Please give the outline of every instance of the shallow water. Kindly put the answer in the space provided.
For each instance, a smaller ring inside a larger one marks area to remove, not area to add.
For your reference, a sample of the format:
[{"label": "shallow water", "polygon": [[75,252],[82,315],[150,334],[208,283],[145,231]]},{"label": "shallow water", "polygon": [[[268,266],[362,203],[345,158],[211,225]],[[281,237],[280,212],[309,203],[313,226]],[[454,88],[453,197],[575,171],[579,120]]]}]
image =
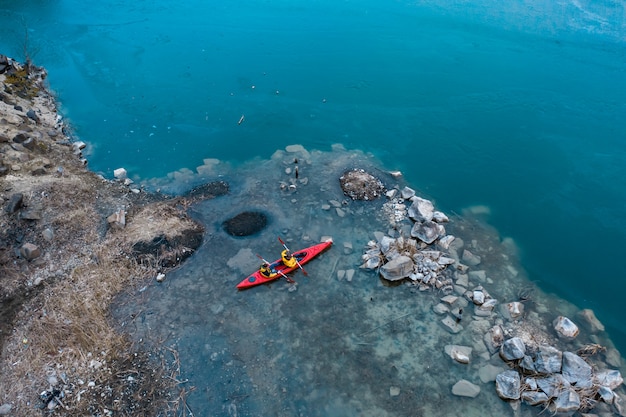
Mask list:
[{"label": "shallow water", "polygon": [[[163,284],[154,283],[119,300],[116,315],[120,323],[138,340],[177,350],[181,363],[181,376],[190,379],[186,387],[197,387],[188,395],[189,408],[198,415],[370,416],[443,415],[513,415],[512,409],[496,395],[493,381],[481,381],[478,370],[488,364],[507,369],[499,357],[486,355],[481,336],[496,321],[473,317],[469,307],[462,322],[466,329],[455,335],[446,330],[432,308],[444,294],[434,291],[421,292],[409,285],[388,286],[372,271],[360,269],[362,252],[375,231],[386,232],[393,227],[381,210],[385,199],[369,202],[346,201],[344,217],[322,207],[331,200],[345,201],[337,178],[345,171],[357,166],[379,175],[388,188],[404,184],[381,169],[378,161],[357,151],[347,151],[337,146],[333,152],[276,152],[271,160],[260,160],[231,172],[225,168],[223,178],[232,182],[231,194],[197,204],[193,215],[207,226],[205,243],[180,269],[169,274]],[[475,219],[455,217],[445,228],[484,258],[478,269],[487,271],[486,289],[502,303],[517,300],[519,291],[532,286],[515,256],[515,245]],[[281,280],[239,292],[234,286],[259,266],[258,255],[273,260],[282,248],[276,237],[282,236],[293,249],[307,246],[331,235],[335,245],[305,266],[308,276],[294,272],[295,287]],[[269,226],[257,235],[244,238],[230,237],[222,228],[222,221],[252,208],[269,214]],[[548,325],[559,313],[575,318],[576,306],[536,291],[534,304],[527,304],[528,321]],[[475,349],[469,366],[458,364],[443,352],[447,344],[467,345]],[[452,396],[451,387],[462,378],[481,386],[481,393],[473,399]],[[592,341],[584,331],[575,343],[558,346],[570,350]],[[294,167],[294,158],[298,158],[299,180],[285,170]],[[281,190],[280,183],[296,183],[297,191]],[[541,409],[522,408],[522,415],[538,415]],[[355,269],[351,282],[337,272]],[[612,346],[605,333],[599,341]],[[389,393],[394,387],[400,390],[396,397]]]}]

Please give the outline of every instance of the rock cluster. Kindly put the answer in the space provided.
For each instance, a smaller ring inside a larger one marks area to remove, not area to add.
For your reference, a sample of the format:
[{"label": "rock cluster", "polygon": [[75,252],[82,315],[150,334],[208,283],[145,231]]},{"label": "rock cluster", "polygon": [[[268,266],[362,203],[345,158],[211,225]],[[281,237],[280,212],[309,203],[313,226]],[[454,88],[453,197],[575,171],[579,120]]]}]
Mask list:
[{"label": "rock cluster", "polygon": [[343,193],[354,200],[375,200],[383,194],[385,190],[383,183],[378,179],[364,170],[362,169],[356,169],[345,172],[340,178],[340,183]]},{"label": "rock cluster", "polygon": [[[446,233],[447,216],[435,209],[431,201],[416,196],[414,190],[406,188],[389,190],[382,212],[394,229],[387,234],[375,233],[375,239],[369,241],[363,255],[361,268],[376,270],[384,280],[392,282],[402,281],[418,291],[433,291],[440,295],[439,303],[433,305],[434,312],[442,317],[440,323],[449,333],[456,334],[469,330],[476,341],[473,346],[446,345],[444,352],[457,363],[468,364],[477,356],[483,360],[491,362],[499,356],[503,366],[499,367],[489,363],[480,367],[479,377],[483,383],[495,381],[496,392],[503,400],[547,407],[555,413],[587,412],[599,402],[623,416],[619,395],[614,390],[624,382],[618,370],[605,369],[603,364],[593,366],[583,358],[605,349],[599,345],[586,345],[576,353],[561,350],[551,345],[560,341],[571,344],[580,334],[578,326],[567,317],[561,315],[552,319],[551,334],[545,332],[546,325],[527,321],[529,294],[518,294],[518,299],[500,302],[489,293],[483,284],[493,283],[484,270],[477,268],[482,264],[481,252],[476,242],[467,247],[462,239]],[[462,378],[452,388],[452,393],[458,396],[473,397],[479,394],[481,388]],[[604,327],[590,310],[584,310],[577,315],[592,335],[603,331]],[[610,356],[606,355],[608,364],[617,368],[622,359],[609,360]],[[514,277],[517,271],[509,265],[504,272]]]}]

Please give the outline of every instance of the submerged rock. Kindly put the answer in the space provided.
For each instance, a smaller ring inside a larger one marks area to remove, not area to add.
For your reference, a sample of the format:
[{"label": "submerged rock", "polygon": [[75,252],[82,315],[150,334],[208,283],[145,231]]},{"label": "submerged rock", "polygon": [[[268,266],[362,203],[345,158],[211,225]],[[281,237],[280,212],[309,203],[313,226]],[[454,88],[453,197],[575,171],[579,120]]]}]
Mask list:
[{"label": "submerged rock", "polygon": [[474,398],[480,393],[480,387],[464,379],[457,381],[452,388],[452,394],[458,396]]},{"label": "submerged rock", "polygon": [[519,374],[513,370],[508,370],[501,373],[496,376],[496,391],[500,398],[507,400],[516,400],[520,398],[520,392],[521,382]]},{"label": "submerged rock", "polygon": [[413,271],[414,264],[411,258],[407,256],[400,255],[389,262],[385,264],[380,268],[380,272],[381,276],[387,280],[392,281],[397,281],[408,277]]},{"label": "submerged rock", "polygon": [[430,244],[434,242],[439,236],[440,232],[439,225],[434,222],[430,221],[426,221],[422,222],[418,222],[413,225],[411,232],[411,236],[416,237],[426,244]]},{"label": "submerged rock", "polygon": [[238,214],[235,216],[223,222],[222,226],[229,235],[238,237],[254,235],[264,229],[268,222],[267,216],[261,212],[251,211],[247,211]]},{"label": "submerged rock", "polygon": [[578,336],[579,330],[577,326],[568,318],[564,316],[559,316],[554,320],[553,325],[555,330],[560,337],[567,339],[572,339]]},{"label": "submerged rock", "polygon": [[376,199],[385,193],[385,188],[382,182],[378,179],[364,170],[362,169],[355,169],[350,171],[345,172],[339,179],[341,187],[345,195],[355,200],[361,200],[370,201]]}]

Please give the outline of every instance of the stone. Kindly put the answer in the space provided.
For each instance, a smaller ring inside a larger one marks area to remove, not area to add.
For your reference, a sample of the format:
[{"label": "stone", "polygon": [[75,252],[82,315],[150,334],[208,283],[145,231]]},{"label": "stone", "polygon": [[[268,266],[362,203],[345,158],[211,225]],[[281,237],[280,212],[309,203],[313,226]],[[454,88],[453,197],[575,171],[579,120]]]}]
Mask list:
[{"label": "stone", "polygon": [[353,269],[347,269],[345,275],[346,281],[351,282],[353,279],[355,272],[355,270]]},{"label": "stone", "polygon": [[452,394],[457,396],[475,398],[480,392],[480,387],[464,379],[462,379],[452,386]]},{"label": "stone", "polygon": [[439,228],[437,224],[431,221],[425,221],[423,222],[416,222],[413,226],[411,230],[411,236],[417,238],[423,242],[427,244],[432,244],[439,236]]},{"label": "stone", "polygon": [[553,403],[554,407],[554,411],[557,413],[562,413],[573,412],[579,409],[581,405],[580,397],[576,391],[572,388],[568,388],[560,392],[556,398]]},{"label": "stone", "polygon": [[42,231],[42,236],[46,241],[51,242],[54,238],[54,231],[50,228],[48,227]]},{"label": "stone", "polygon": [[465,288],[467,288],[469,285],[469,278],[467,274],[457,273],[456,276],[456,284]]},{"label": "stone", "polygon": [[604,353],[606,363],[611,366],[617,368],[621,368],[622,364],[622,360],[621,355],[617,349],[613,348],[607,348],[605,354]]},{"label": "stone", "polygon": [[447,295],[443,297],[442,296],[441,301],[444,303],[450,306],[452,306],[458,299],[458,297],[453,295]]},{"label": "stone", "polygon": [[434,211],[434,204],[430,201],[416,196],[412,198],[412,205],[409,207],[408,212],[409,217],[417,222],[429,222],[433,219]]},{"label": "stone", "polygon": [[342,208],[335,208],[336,213],[338,217],[342,218],[345,217],[346,213]]},{"label": "stone", "polygon": [[602,400],[603,401],[608,404],[612,404],[614,400],[615,396],[615,393],[609,388],[605,386],[600,386],[597,391],[599,396]]},{"label": "stone", "polygon": [[521,369],[531,374],[533,374],[537,372],[533,360],[529,355],[525,355],[521,362],[520,360],[519,366]]},{"label": "stone", "polygon": [[450,311],[448,307],[444,304],[443,303],[439,303],[433,306],[433,310],[436,314],[440,315],[448,313]]},{"label": "stone", "polygon": [[472,266],[476,266],[480,264],[481,260],[480,256],[474,254],[468,250],[464,249],[462,254],[462,258],[461,258],[467,265]]},{"label": "stone", "polygon": [[352,254],[354,250],[353,251],[353,246],[351,242],[344,242],[343,246],[343,250],[344,254],[349,255],[347,254]]},{"label": "stone", "polygon": [[513,338],[506,340],[502,345],[500,349],[500,355],[503,360],[508,361],[512,361],[516,360],[521,359],[525,356],[526,351],[526,347],[522,339],[518,337],[513,337]]},{"label": "stone", "polygon": [[486,346],[491,355],[492,354],[498,351],[498,350],[504,341],[504,331],[500,325],[495,325],[485,334],[483,339]]},{"label": "stone", "polygon": [[605,327],[597,318],[593,310],[589,309],[585,309],[580,311],[577,315],[581,323],[586,327],[589,332],[593,334],[603,332],[605,331]]},{"label": "stone", "polygon": [[449,218],[443,213],[439,211],[434,211],[433,214],[433,220],[438,223],[444,223],[449,222]]},{"label": "stone", "polygon": [[119,168],[114,170],[114,177],[119,180],[123,180],[127,178],[127,171],[123,168]]},{"label": "stone", "polygon": [[486,280],[486,272],[483,270],[479,270],[477,271],[471,271],[468,273],[469,277],[472,281],[485,282]]},{"label": "stone", "polygon": [[484,303],[485,299],[485,295],[483,291],[481,290],[474,290],[472,294],[472,299],[473,303],[477,305],[481,305]]},{"label": "stone", "polygon": [[165,280],[166,276],[166,275],[162,273],[158,273],[160,274],[157,274],[156,279],[157,282],[163,282]]},{"label": "stone", "polygon": [[27,111],[26,115],[32,120],[36,122],[40,121],[38,116],[34,110],[31,109]]},{"label": "stone", "polygon": [[504,371],[504,369],[500,367],[491,364],[487,364],[479,369],[479,377],[482,383],[495,382],[497,375]]},{"label": "stone", "polygon": [[516,302],[511,302],[506,304],[506,306],[508,313],[511,318],[512,319],[516,319],[520,317],[524,314],[524,304],[518,301],[514,301]]},{"label": "stone", "polygon": [[520,392],[521,382],[519,374],[513,370],[508,370],[501,373],[496,376],[496,391],[499,397],[505,400],[516,400],[520,398]]},{"label": "stone", "polygon": [[122,229],[124,228],[126,223],[125,216],[125,212],[122,208],[116,212],[110,215],[107,219],[107,221],[110,227],[114,229]]},{"label": "stone", "polygon": [[548,396],[544,392],[538,391],[525,391],[521,393],[521,400],[527,404],[533,406],[547,403],[549,400]]},{"label": "stone", "polygon": [[535,368],[537,372],[545,374],[550,374],[557,373],[561,372],[562,360],[562,353],[557,349],[551,346],[542,345],[538,349],[535,359]]},{"label": "stone", "polygon": [[570,386],[569,382],[563,378],[563,377],[560,373],[552,374],[545,378],[539,378],[535,380],[538,386],[549,398],[553,398],[557,396],[564,389],[568,389]]},{"label": "stone", "polygon": [[408,200],[415,196],[416,194],[415,190],[407,186],[405,186],[401,191],[401,195],[403,199]]},{"label": "stone", "polygon": [[378,179],[364,170],[362,169],[356,169],[345,172],[339,179],[341,187],[345,195],[355,200],[373,201],[385,193],[385,188],[382,182]]},{"label": "stone", "polygon": [[470,362],[470,358],[472,353],[472,348],[467,346],[451,345],[445,345],[444,350],[451,358],[457,362],[464,364],[468,364]]},{"label": "stone", "polygon": [[563,376],[570,384],[574,385],[578,388],[589,388],[593,386],[592,377],[592,367],[581,357],[571,352],[563,352],[562,359],[562,371]]},{"label": "stone", "polygon": [[442,237],[437,242],[440,247],[447,250],[455,239],[455,237],[451,235],[447,235]]},{"label": "stone", "polygon": [[414,265],[412,260],[409,256],[401,255],[383,265],[379,270],[382,277],[390,281],[396,281],[401,280],[408,277],[413,270]]},{"label": "stone", "polygon": [[453,334],[456,334],[463,330],[463,326],[458,323],[455,319],[450,316],[446,316],[441,322],[446,330]]},{"label": "stone", "polygon": [[559,337],[566,339],[573,339],[578,336],[579,330],[577,326],[568,318],[564,316],[558,316],[553,322],[553,326]]},{"label": "stone", "polygon": [[5,210],[8,214],[12,214],[16,212],[22,207],[23,203],[23,194],[21,193],[14,193],[10,198],[5,208]]},{"label": "stone", "polygon": [[262,231],[268,225],[268,218],[264,213],[256,211],[246,211],[238,214],[233,217],[228,219],[222,223],[222,226],[229,235],[237,237],[250,236]]},{"label": "stone", "polygon": [[0,415],[10,415],[12,409],[12,405],[7,403],[0,405]]},{"label": "stone", "polygon": [[337,273],[337,277],[340,281],[344,279],[345,277],[345,270],[338,270]]},{"label": "stone", "polygon": [[41,251],[37,245],[30,243],[25,243],[20,249],[20,255],[25,259],[29,261],[30,261],[37,258],[41,255]]},{"label": "stone", "polygon": [[390,396],[394,397],[399,395],[400,393],[400,388],[398,387],[393,386],[389,388]]},{"label": "stone", "polygon": [[617,370],[604,370],[606,371],[597,372],[594,377],[594,382],[600,385],[605,386],[613,390],[619,386],[623,383],[623,379],[620,372]]}]

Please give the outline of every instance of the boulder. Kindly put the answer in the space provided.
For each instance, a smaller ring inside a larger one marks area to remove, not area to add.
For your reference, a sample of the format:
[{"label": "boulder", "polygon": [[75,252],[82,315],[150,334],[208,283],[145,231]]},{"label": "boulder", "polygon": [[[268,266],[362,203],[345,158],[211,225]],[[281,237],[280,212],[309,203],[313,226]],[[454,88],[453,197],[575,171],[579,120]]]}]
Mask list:
[{"label": "boulder", "polygon": [[455,239],[455,237],[451,235],[447,235],[442,237],[438,240],[438,242],[439,246],[444,249],[449,249],[449,248],[451,244]]},{"label": "boulder", "polygon": [[522,370],[526,371],[529,373],[533,374],[537,372],[533,360],[529,355],[525,355],[521,362],[520,360],[519,366]]},{"label": "boulder", "polygon": [[603,401],[608,404],[612,404],[614,400],[615,396],[615,393],[609,388],[605,386],[600,386],[597,391],[599,396],[602,400]]},{"label": "boulder", "polygon": [[434,206],[432,202],[428,200],[418,197],[413,197],[412,201],[413,201],[412,205],[409,207],[408,212],[409,217],[417,222],[432,221],[434,214]]},{"label": "boulder", "polygon": [[562,353],[557,349],[551,346],[544,346],[539,347],[538,351],[535,358],[535,368],[537,372],[545,374],[549,374],[561,372],[562,358]]},{"label": "boulder", "polygon": [[593,386],[592,377],[592,367],[581,357],[571,352],[563,352],[562,361],[562,372],[563,376],[570,384],[574,385],[578,388],[589,388]]},{"label": "boulder", "polygon": [[408,277],[413,271],[414,264],[411,258],[404,255],[400,255],[389,262],[383,265],[379,270],[382,277],[390,281],[397,281]]},{"label": "boulder", "polygon": [[476,266],[480,264],[481,260],[480,256],[474,254],[466,249],[464,249],[462,254],[462,258],[461,258],[463,262],[470,266]]},{"label": "boulder", "polygon": [[573,412],[579,409],[581,405],[580,397],[576,391],[572,388],[568,388],[560,392],[554,401],[554,412],[559,413],[564,413]]},{"label": "boulder", "polygon": [[127,171],[123,168],[119,168],[114,170],[114,177],[119,180],[123,180],[127,178]]},{"label": "boulder", "polygon": [[11,196],[5,208],[5,210],[8,214],[12,214],[16,212],[22,207],[23,203],[23,194],[21,193],[16,193],[12,195]]},{"label": "boulder", "polygon": [[453,334],[459,333],[462,329],[463,331],[463,326],[458,323],[455,319],[450,316],[446,316],[441,322],[446,330]]},{"label": "boulder", "polygon": [[558,316],[553,322],[553,326],[558,336],[567,339],[573,339],[578,336],[579,332],[578,327],[568,318],[564,316]]},{"label": "boulder", "polygon": [[408,200],[415,196],[416,194],[415,190],[407,186],[405,186],[401,191],[401,195],[403,199]]},{"label": "boulder", "polygon": [[524,391],[521,395],[521,400],[527,404],[533,406],[537,405],[544,404],[549,400],[548,396],[543,392],[539,391]]},{"label": "boulder", "polygon": [[452,388],[452,394],[458,396],[474,398],[480,393],[480,387],[464,379],[460,379]]},{"label": "boulder", "polygon": [[617,370],[607,370],[596,373],[594,377],[594,382],[601,386],[605,386],[613,390],[619,386],[623,383],[623,379],[620,372]]},{"label": "boulder", "polygon": [[433,216],[433,220],[438,223],[445,223],[449,221],[449,218],[443,213],[439,211],[434,211]]},{"label": "boulder", "polygon": [[496,391],[499,397],[505,400],[516,400],[520,398],[520,392],[521,382],[519,374],[513,370],[508,370],[501,373],[496,376]]},{"label": "boulder", "polygon": [[29,261],[30,261],[40,256],[41,256],[41,251],[38,246],[31,243],[25,243],[20,249],[20,255],[25,259]]},{"label": "boulder", "polygon": [[506,340],[502,345],[500,349],[500,355],[503,360],[507,361],[511,361],[520,359],[524,358],[526,351],[526,347],[524,343],[521,338],[517,337],[513,337],[513,338]]},{"label": "boulder", "polygon": [[563,389],[569,389],[570,385],[568,381],[564,379],[560,373],[556,373],[544,378],[540,378],[536,379],[537,384],[540,389],[550,398],[556,397],[560,394]]},{"label": "boulder", "polygon": [[520,302],[516,301],[515,302],[511,302],[506,304],[507,311],[511,319],[516,319],[520,317],[524,314],[524,304]]},{"label": "boulder", "polygon": [[504,340],[504,331],[500,325],[494,325],[484,336],[484,342],[490,354],[494,354],[499,349],[502,344]]},{"label": "boulder", "polygon": [[588,329],[590,333],[597,333],[604,332],[605,328],[603,324],[598,320],[594,313],[592,309],[585,309],[580,311],[577,315],[583,325]]},{"label": "boulder", "polygon": [[492,382],[496,380],[497,375],[504,371],[502,368],[491,364],[487,364],[479,369],[479,376],[480,380],[484,383]]},{"label": "boulder", "polygon": [[439,226],[435,223],[431,221],[425,221],[423,222],[416,222],[413,226],[411,230],[411,236],[417,238],[423,242],[427,244],[433,243],[439,236]]}]

